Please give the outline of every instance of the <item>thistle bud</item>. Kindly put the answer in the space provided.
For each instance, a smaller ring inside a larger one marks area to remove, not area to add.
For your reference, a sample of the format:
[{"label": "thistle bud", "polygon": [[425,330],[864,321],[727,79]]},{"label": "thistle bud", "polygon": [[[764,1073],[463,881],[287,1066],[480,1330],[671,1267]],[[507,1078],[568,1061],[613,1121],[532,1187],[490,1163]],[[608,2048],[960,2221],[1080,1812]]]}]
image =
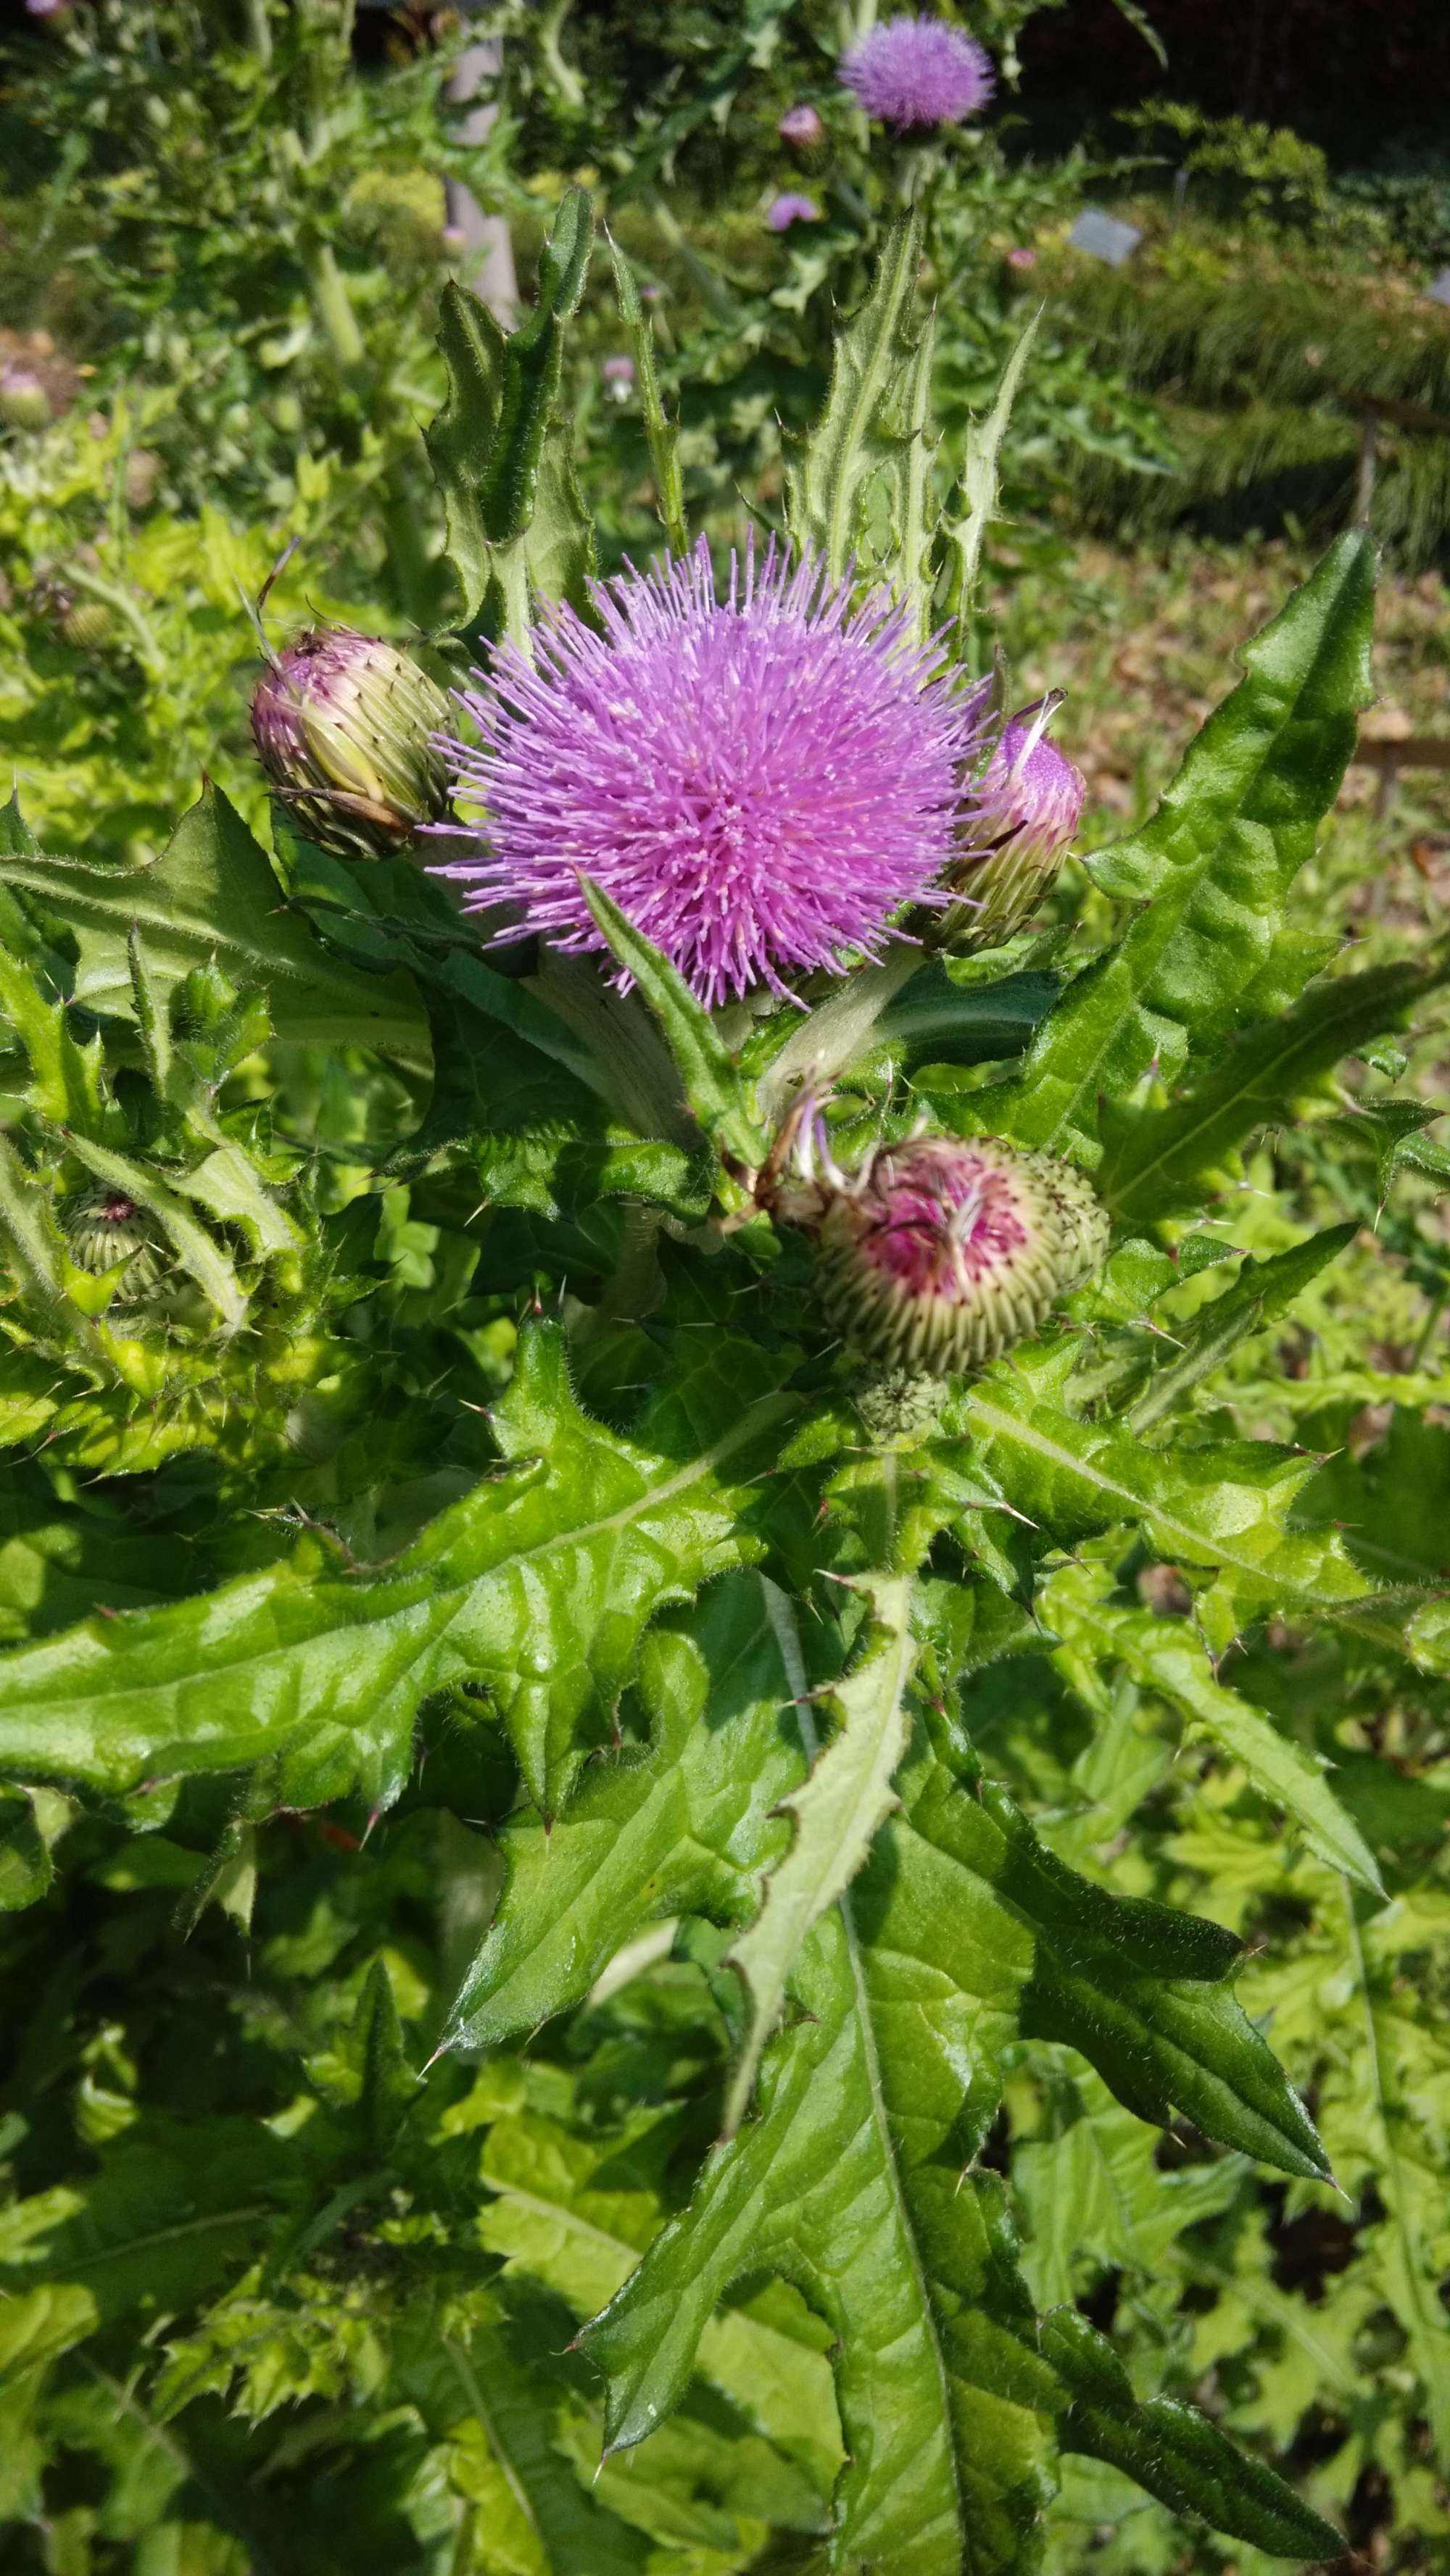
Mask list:
[{"label": "thistle bud", "polygon": [[1050,886],[1079,826],[1086,785],[1078,769],[1046,738],[1045,727],[1062,698],[1054,693],[1008,721],[972,794],[970,840],[943,880],[958,899],[942,911],[927,934],[930,944],[963,953],[999,946],[1012,937]]},{"label": "thistle bud", "polygon": [[408,656],[388,643],[343,628],[304,632],[270,668],[253,694],[252,731],[263,769],[307,836],[322,848],[354,857],[391,857],[407,846],[419,827],[448,814],[448,774],[435,737],[450,715],[445,695]]},{"label": "thistle bud", "polygon": [[79,1192],[63,1203],[59,1212],[70,1261],[79,1269],[95,1277],[127,1265],[112,1299],[117,1306],[138,1303],[157,1286],[168,1265],[166,1253],[147,1216],[134,1200],[119,1191],[98,1187]]},{"label": "thistle bud", "polygon": [[17,430],[36,431],[47,427],[51,418],[50,404],[40,378],[29,368],[11,365],[0,371],[0,422]]},{"label": "thistle bud", "polygon": [[783,140],[796,147],[808,150],[820,143],[824,133],[823,121],[817,109],[807,101],[794,105],[781,116],[777,130]]},{"label": "thistle bud", "polygon": [[76,651],[88,654],[101,650],[111,639],[115,624],[114,613],[103,601],[81,598],[65,608],[60,617],[60,631],[64,641]]},{"label": "thistle bud", "polygon": [[[1108,1248],[1109,1219],[1088,1182],[1074,1167],[1048,1154],[1020,1151],[997,1139],[920,1138],[874,1151],[854,1174],[842,1174],[831,1163],[818,1128],[814,1139],[802,1139],[810,1171],[821,1282],[828,1319],[859,1356],[891,1368],[943,1377],[985,1363],[1040,1328],[1054,1304],[1083,1282],[1102,1261]],[[803,1214],[803,1193],[796,1192],[793,1212]]]}]

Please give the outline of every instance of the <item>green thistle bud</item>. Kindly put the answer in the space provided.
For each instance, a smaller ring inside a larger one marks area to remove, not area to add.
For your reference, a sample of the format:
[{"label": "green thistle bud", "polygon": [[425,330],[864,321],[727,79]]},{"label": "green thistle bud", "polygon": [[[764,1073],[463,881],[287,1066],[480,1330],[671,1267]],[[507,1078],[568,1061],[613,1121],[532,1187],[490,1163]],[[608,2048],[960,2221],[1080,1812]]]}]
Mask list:
[{"label": "green thistle bud", "polygon": [[59,1215],[70,1259],[77,1269],[98,1277],[125,1264],[125,1273],[113,1295],[116,1306],[139,1303],[155,1289],[169,1265],[166,1252],[145,1212],[125,1194],[98,1186],[75,1194],[62,1204]]},{"label": "green thistle bud", "polygon": [[101,601],[82,599],[65,609],[60,619],[60,632],[66,643],[79,652],[93,653],[103,648],[112,637],[115,623],[113,611]]},{"label": "green thistle bud", "polygon": [[12,365],[0,370],[0,422],[13,429],[32,432],[48,427],[51,417],[51,407],[41,379],[29,368]]},{"label": "green thistle bud", "polygon": [[1045,726],[1062,699],[1054,693],[1006,723],[984,772],[973,789],[968,827],[970,842],[942,880],[958,899],[937,914],[926,930],[927,943],[963,954],[1001,946],[1022,926],[1051,885],[1077,831],[1085,795],[1085,782],[1075,766],[1045,737]]},{"label": "green thistle bud", "polygon": [[892,1370],[942,1376],[983,1364],[1039,1329],[1053,1306],[1100,1266],[1108,1247],[1109,1219],[1089,1184],[1074,1167],[1050,1155],[1020,1151],[997,1139],[918,1138],[873,1152],[856,1172],[844,1175],[832,1163],[819,1121],[801,1130],[795,1155],[801,1188],[782,1194],[781,1211],[809,1224],[817,1237],[820,1277],[828,1319],[857,1355]]},{"label": "green thistle bud", "polygon": [[346,629],[306,632],[272,665],[255,692],[251,708],[254,739],[264,770],[305,834],[319,846],[352,857],[390,857],[405,849],[420,826],[442,819],[449,811],[447,770],[435,738],[450,716],[447,698],[409,656],[384,642]]}]

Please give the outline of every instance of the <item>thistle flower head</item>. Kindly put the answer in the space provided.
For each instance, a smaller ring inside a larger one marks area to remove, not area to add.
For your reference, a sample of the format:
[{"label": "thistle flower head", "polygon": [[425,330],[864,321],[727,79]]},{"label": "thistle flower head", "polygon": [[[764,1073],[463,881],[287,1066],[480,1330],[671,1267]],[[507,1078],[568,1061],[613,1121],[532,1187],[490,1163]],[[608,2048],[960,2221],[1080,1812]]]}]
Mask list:
[{"label": "thistle flower head", "polygon": [[807,1224],[816,1235],[821,1283],[828,1319],[857,1354],[879,1364],[942,1376],[983,1363],[1040,1328],[1054,1303],[1082,1282],[1103,1261],[1108,1243],[1108,1218],[1087,1181],[1074,1167],[1046,1154],[1020,1151],[997,1139],[919,1138],[873,1151],[856,1171],[844,1174],[833,1164],[820,1121],[808,1115],[797,1132],[795,1188],[784,1193],[780,1212]]},{"label": "thistle flower head", "polygon": [[1060,692],[1051,694],[1008,721],[974,790],[974,806],[965,846],[948,870],[945,883],[958,899],[938,916],[928,936],[933,944],[962,952],[1001,945],[1021,926],[1052,882],[1079,826],[1086,789],[1080,771],[1046,738],[1046,725],[1062,701]]},{"label": "thistle flower head", "polygon": [[793,146],[809,149],[820,142],[824,133],[823,121],[817,109],[807,101],[792,106],[780,118],[777,130],[782,139]]},{"label": "thistle flower head", "polygon": [[963,32],[938,20],[902,14],[875,24],[842,59],[839,76],[869,117],[902,131],[928,129],[960,123],[986,105],[995,85],[990,60],[983,48]]},{"label": "thistle flower head", "polygon": [[113,1295],[117,1305],[136,1303],[155,1287],[168,1266],[165,1251],[144,1211],[127,1194],[99,1186],[74,1193],[58,1210],[70,1260],[78,1269],[97,1277],[126,1265]]},{"label": "thistle flower head", "polygon": [[858,603],[849,581],[834,583],[816,560],[794,564],[774,547],[733,562],[722,601],[704,540],[690,557],[593,586],[594,626],[560,606],[535,631],[533,661],[504,643],[484,686],[462,697],[483,741],[448,746],[458,790],[484,807],[478,854],[439,871],[469,884],[474,909],[512,905],[514,924],[499,939],[535,932],[570,951],[603,949],[579,881],[593,878],[711,1006],[762,984],[785,993],[785,974],[836,967],[847,952],[874,954],[893,913],[930,892],[959,838],[960,777],[982,741],[983,693],[954,694],[938,647],[917,640],[910,607],[879,591]]},{"label": "thistle flower head", "polygon": [[782,232],[799,222],[814,223],[820,219],[820,207],[811,197],[795,192],[781,192],[772,202],[767,212],[766,222],[771,231]]},{"label": "thistle flower head", "polygon": [[305,632],[271,665],[254,693],[251,712],[254,738],[263,768],[309,838],[322,847],[350,856],[387,857],[405,847],[422,824],[440,819],[447,811],[447,771],[435,737],[450,712],[444,695],[409,656],[384,642],[344,628]]}]

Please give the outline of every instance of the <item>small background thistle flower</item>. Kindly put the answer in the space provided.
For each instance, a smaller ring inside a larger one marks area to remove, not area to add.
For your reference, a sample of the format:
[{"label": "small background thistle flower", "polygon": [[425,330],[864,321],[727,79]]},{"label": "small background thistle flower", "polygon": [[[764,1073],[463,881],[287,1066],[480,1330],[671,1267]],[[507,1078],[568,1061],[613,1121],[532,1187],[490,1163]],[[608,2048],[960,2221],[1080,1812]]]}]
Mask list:
[{"label": "small background thistle flower", "polygon": [[959,30],[930,18],[899,15],[872,27],[841,60],[841,79],[870,118],[903,131],[959,124],[988,104],[994,89],[994,73],[984,48]]}]

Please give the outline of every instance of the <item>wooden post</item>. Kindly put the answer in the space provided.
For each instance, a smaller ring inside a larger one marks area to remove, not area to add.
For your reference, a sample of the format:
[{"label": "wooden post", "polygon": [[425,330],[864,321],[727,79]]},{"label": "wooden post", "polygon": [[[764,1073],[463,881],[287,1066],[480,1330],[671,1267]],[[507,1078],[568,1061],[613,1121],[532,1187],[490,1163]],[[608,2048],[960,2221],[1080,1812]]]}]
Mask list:
[{"label": "wooden post", "polygon": [[[513,324],[520,304],[511,236],[504,216],[484,214],[466,183],[450,178],[446,183],[448,225],[464,235],[464,251],[460,266],[463,280],[506,328]],[[502,40],[488,37],[465,47],[450,79],[447,94],[452,103],[469,104],[501,68]],[[482,143],[488,136],[498,111],[491,100],[474,107],[457,129],[465,143]],[[481,0],[464,0],[470,15]]]}]

